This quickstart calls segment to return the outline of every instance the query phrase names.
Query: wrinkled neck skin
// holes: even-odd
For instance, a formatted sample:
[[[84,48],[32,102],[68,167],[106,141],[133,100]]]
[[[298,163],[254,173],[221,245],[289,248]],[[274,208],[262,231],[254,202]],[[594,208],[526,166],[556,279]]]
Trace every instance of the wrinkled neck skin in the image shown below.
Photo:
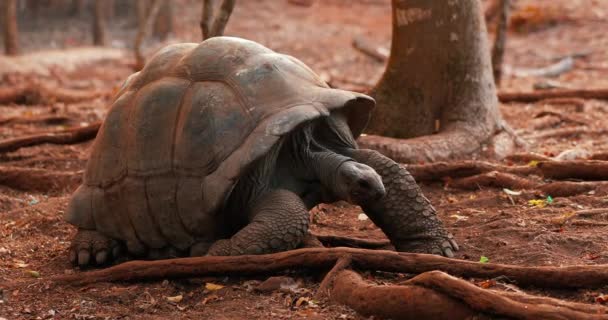
[[[237,229],[245,225],[251,217],[251,209],[257,200],[270,189],[284,189],[292,191],[302,198],[309,210],[320,203],[330,203],[339,200],[348,200],[339,198],[336,194],[335,189],[339,167],[343,164],[354,160],[347,156],[348,151],[356,148],[356,144],[343,116],[339,113],[332,116],[308,123],[280,140],[264,157],[255,161],[250,168],[239,180],[228,200],[226,209],[229,213],[231,223],[235,223]],[[244,209],[248,214],[243,214]]]

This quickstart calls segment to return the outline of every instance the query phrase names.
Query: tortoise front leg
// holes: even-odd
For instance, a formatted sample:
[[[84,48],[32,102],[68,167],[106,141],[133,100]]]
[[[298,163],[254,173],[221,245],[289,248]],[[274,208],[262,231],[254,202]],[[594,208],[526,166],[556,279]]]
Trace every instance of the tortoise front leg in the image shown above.
[[[209,248],[208,255],[222,256],[271,253],[295,249],[304,239],[308,231],[309,217],[308,211],[301,198],[292,192],[285,190],[274,190],[261,197],[253,207],[250,217],[250,223],[229,239],[220,240],[216,242]]]
[[[387,194],[379,200],[369,203],[359,204],[374,223],[381,228],[398,251],[411,252],[424,252],[444,255],[448,257],[453,257],[453,252],[459,249],[452,235],[447,232],[442,223],[438,218],[435,210],[428,199],[424,195],[414,179],[405,168],[389,158],[373,150],[351,150],[348,154],[352,158],[373,168],[381,176]]]

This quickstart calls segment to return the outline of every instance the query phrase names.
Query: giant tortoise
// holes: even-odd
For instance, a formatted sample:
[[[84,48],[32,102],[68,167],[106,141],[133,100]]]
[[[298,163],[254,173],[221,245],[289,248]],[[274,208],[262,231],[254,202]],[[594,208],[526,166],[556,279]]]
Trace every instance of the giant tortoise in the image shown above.
[[[215,37],[198,44],[191,43],[171,45],[158,52],[141,71],[130,76],[119,91],[94,143],[81,186],[74,193],[65,214],[67,220],[79,229],[69,250],[72,262],[81,266],[105,264],[122,255],[152,259],[191,255],[233,255],[270,253],[297,248],[307,236],[309,219],[308,210],[320,203],[344,200],[360,206],[376,225],[380,227],[399,251],[428,252],[452,256],[458,245],[445,230],[434,209],[405,168],[375,151],[358,149],[355,140],[364,130],[375,104],[373,99],[363,94],[331,88],[302,62],[290,56],[277,53],[255,42],[232,37]]]

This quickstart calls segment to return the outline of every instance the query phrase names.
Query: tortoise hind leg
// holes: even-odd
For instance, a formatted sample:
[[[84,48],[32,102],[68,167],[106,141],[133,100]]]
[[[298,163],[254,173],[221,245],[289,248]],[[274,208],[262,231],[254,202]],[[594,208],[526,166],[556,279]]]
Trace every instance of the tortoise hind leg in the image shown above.
[[[273,253],[294,249],[299,246],[307,234],[309,221],[308,210],[300,197],[288,190],[274,190],[261,197],[253,207],[251,216],[250,223],[229,239],[216,241],[206,254],[220,256]]]
[[[71,244],[69,253],[72,264],[84,267],[95,265],[102,265],[110,262],[118,258],[124,250],[123,245],[118,241],[106,236],[99,232],[94,230],[79,229]]]

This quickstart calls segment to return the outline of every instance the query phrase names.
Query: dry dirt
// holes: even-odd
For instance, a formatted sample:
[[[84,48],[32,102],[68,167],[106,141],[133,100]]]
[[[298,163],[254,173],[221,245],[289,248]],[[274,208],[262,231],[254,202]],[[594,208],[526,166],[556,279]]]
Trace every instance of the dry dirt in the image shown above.
[[[355,312],[345,307],[319,302],[297,304],[298,299],[311,297],[322,275],[301,271],[288,273],[299,282],[299,288],[287,292],[257,293],[249,289],[264,278],[218,278],[90,285],[82,288],[48,287],[41,280],[55,275],[79,272],[67,262],[67,247],[76,230],[61,219],[71,190],[63,190],[46,194],[25,192],[0,185],[0,319],[163,319],[172,317],[206,319],[262,319],[266,318],[361,319]],[[544,195],[528,192],[510,198],[502,189],[482,188],[475,191],[454,190],[440,183],[422,184],[423,190],[438,210],[442,219],[461,245],[456,258],[477,261],[484,255],[492,262],[532,266],[549,265],[608,264],[608,245],[606,238],[608,214],[561,223],[566,214],[576,210],[608,207],[608,196],[600,192],[556,199],[545,207],[529,205],[529,200],[544,199]],[[225,34],[252,39],[278,51],[289,53],[301,59],[337,87],[369,86],[381,75],[384,65],[351,48],[353,36],[364,35],[379,46],[388,46],[390,39],[390,5],[388,0],[349,1],[345,0],[315,1],[312,7],[297,6],[281,0],[239,2]],[[599,0],[520,1],[516,8],[537,9],[537,15],[510,33],[506,53],[506,65],[514,69],[546,66],[567,55],[584,54],[574,62],[574,69],[555,78],[520,78],[507,74],[501,86],[502,91],[532,90],[535,85],[548,84],[574,88],[608,88],[608,33],[608,2]],[[608,150],[608,141],[603,134],[593,133],[595,129],[607,129],[608,103],[589,99],[580,110],[567,105],[511,104],[500,106],[504,117],[520,136],[530,143],[529,150],[551,156],[567,150],[582,149],[590,153]],[[99,99],[77,104],[50,103],[42,105],[0,105],[0,117],[47,115],[53,113],[69,115],[72,120],[60,125],[11,123],[0,125],[0,139],[80,125],[104,118],[109,101]],[[67,63],[62,54],[50,54],[60,67],[48,67],[52,72],[37,74],[36,79],[76,89],[113,89],[132,72],[124,60],[108,59],[83,67],[66,70],[60,66]],[[42,145],[0,155],[0,165],[77,172],[84,168],[91,142],[68,146]],[[41,50],[34,55],[43,58],[49,42],[60,48],[82,45],[88,41],[87,18],[65,20],[47,17],[37,24],[27,21],[21,40],[27,50]],[[360,209],[344,204],[323,205],[312,212],[313,231],[383,240],[383,234],[368,220],[360,220]],[[176,34],[168,42],[195,41],[199,39],[198,16],[201,1],[180,0],[176,2]],[[566,291],[527,291],[592,303],[599,294],[608,293],[608,287],[592,290]],[[128,46],[133,22],[123,13],[112,27],[114,46]],[[557,110],[577,117],[582,124],[556,120],[543,128],[535,114],[544,109]],[[563,138],[534,138],[535,134],[573,126],[586,126],[590,132]],[[11,86],[26,80],[23,74],[4,74],[1,86]],[[390,282],[391,277],[369,271],[366,279]],[[206,282],[222,285],[220,290],[205,290]],[[180,295],[182,301],[170,302],[166,298]],[[149,50],[159,47],[161,43],[149,42]],[[21,59],[19,63],[35,63],[36,59]],[[9,288],[1,284],[18,284]]]

